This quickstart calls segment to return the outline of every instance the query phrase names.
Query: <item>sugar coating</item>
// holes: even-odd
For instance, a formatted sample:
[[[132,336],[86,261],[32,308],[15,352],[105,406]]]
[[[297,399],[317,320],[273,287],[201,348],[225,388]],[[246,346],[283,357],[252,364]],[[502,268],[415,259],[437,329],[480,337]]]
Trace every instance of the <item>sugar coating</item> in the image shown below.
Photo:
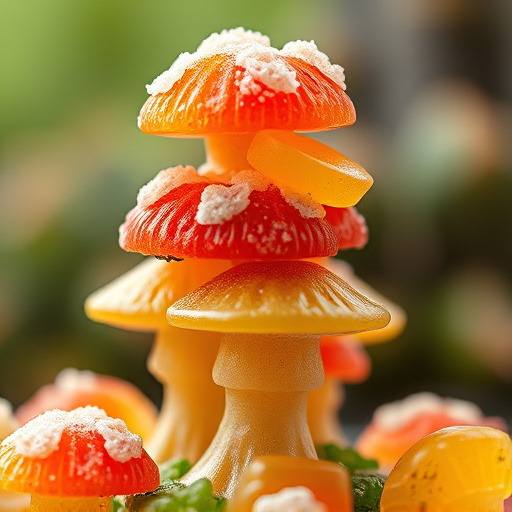
[[[326,512],[327,508],[323,503],[316,501],[315,497],[310,489],[303,487],[292,487],[285,488],[275,494],[263,495],[257,498],[253,505],[252,512],[281,512],[285,511],[290,512]]]
[[[403,400],[383,405],[376,409],[373,419],[376,426],[384,430],[392,431],[400,428],[406,425],[415,419],[418,415],[427,413],[438,414],[444,414],[462,422],[472,423],[477,422],[482,419],[483,415],[481,410],[474,404],[470,402],[457,399],[446,398],[442,398],[432,393],[426,392],[411,395]]]
[[[12,404],[6,400],[0,397],[0,441],[1,441],[12,433],[18,427],[17,422],[13,414]]]
[[[13,444],[18,453],[26,457],[45,458],[58,449],[62,434],[66,430],[70,432],[98,432],[105,440],[105,448],[108,454],[115,460],[121,462],[126,462],[132,458],[140,458],[142,453],[142,439],[128,430],[124,421],[108,417],[104,410],[91,406],[86,406],[67,412],[55,409],[38,416],[20,428],[4,440],[3,444]]]
[[[206,225],[210,225],[221,224],[232,219],[236,215],[244,211],[250,203],[249,196],[252,191],[248,183],[240,183],[236,185],[228,186],[217,184],[207,186],[203,191],[196,215],[196,219],[199,224]]]
[[[94,372],[87,370],[78,370],[74,368],[65,368],[55,377],[55,385],[60,391],[71,394],[78,391],[84,391],[93,389],[95,386],[97,377]]]
[[[219,34],[214,32],[200,44],[196,52],[192,53],[185,52],[180,55],[170,68],[157,77],[151,84],[146,86],[148,93],[154,96],[170,91],[175,83],[182,78],[186,70],[194,65],[204,58],[219,54],[226,54],[235,55],[235,64],[245,71],[236,74],[235,81],[242,95],[258,95],[258,101],[263,102],[272,95],[260,94],[261,88],[258,81],[271,90],[266,92],[282,92],[288,94],[296,93],[300,84],[296,78],[296,71],[286,62],[286,57],[293,57],[304,61],[316,67],[323,73],[344,89],[346,89],[344,71],[341,66],[331,64],[327,55],[319,51],[314,42],[301,41],[289,42],[280,50],[271,47],[269,38],[260,33],[238,28],[230,30],[224,30]]]
[[[287,94],[296,93],[299,83],[296,79],[296,71],[291,67],[287,63],[280,55],[279,51],[273,48],[268,48],[257,44],[253,44],[245,48],[238,53],[235,61],[236,65],[245,69],[244,76],[240,85],[240,92],[243,94],[254,93],[250,85],[255,80],[257,80],[276,92],[282,92]]]
[[[179,166],[167,169],[159,172],[156,177],[141,188],[137,196],[137,205],[143,208],[149,207],[170,191],[185,183],[208,183],[207,179],[199,175],[194,167],[190,166]]]
[[[298,40],[286,43],[281,51],[281,54],[292,57],[299,58],[316,67],[324,74],[340,86],[344,91],[346,88],[344,70],[341,66],[331,64],[327,55],[319,51],[314,41],[304,41]]]
[[[279,189],[280,190],[286,202],[299,211],[300,215],[304,218],[321,218],[325,217],[325,209],[308,195],[299,194],[288,188],[284,187]]]
[[[231,185],[237,185],[247,183],[251,189],[251,190],[264,191],[267,189],[270,184],[270,182],[264,175],[259,172],[255,170],[244,170],[236,173],[231,179]]]

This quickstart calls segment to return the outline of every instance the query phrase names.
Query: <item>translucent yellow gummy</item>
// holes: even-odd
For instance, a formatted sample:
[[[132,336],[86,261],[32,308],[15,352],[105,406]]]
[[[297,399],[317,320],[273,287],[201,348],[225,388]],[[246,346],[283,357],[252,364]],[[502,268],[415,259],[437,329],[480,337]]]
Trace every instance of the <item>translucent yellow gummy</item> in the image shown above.
[[[384,327],[389,321],[389,314],[384,308],[359,293],[338,277],[321,266],[310,262],[293,260],[295,261],[255,262],[241,264],[218,276],[174,304],[168,311],[167,317],[170,323],[177,327],[224,332],[319,334],[345,334]]]
[[[288,187],[298,193],[309,195],[316,201],[322,204],[337,207],[347,207],[355,205],[369,189],[373,183],[373,179],[364,169],[335,150],[313,139],[290,132],[278,130],[265,130],[257,133],[249,149],[247,156],[250,165],[278,185]]]
[[[503,502],[512,492],[512,444],[508,435],[491,427],[476,427],[468,426],[443,429],[422,439],[405,453],[390,474],[385,485],[381,501],[381,512],[503,512]]]
[[[269,455],[256,458],[245,470],[234,495],[228,505],[228,512],[252,512],[254,502],[259,496],[276,493],[285,488],[302,486],[311,490],[316,500],[326,505],[328,512],[353,512],[353,503],[350,477],[346,469],[338,464],[326,461],[312,460],[299,457],[273,456]]]

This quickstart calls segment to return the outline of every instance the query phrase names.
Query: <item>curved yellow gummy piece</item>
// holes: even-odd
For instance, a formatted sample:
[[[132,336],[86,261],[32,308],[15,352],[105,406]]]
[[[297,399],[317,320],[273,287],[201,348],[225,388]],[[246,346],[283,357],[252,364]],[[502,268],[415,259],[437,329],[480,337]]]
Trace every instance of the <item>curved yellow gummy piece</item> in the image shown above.
[[[390,474],[385,485],[381,500],[381,512],[503,512],[503,502],[512,492],[512,444],[509,436],[503,432],[489,427],[462,426],[442,429],[424,438],[412,447],[404,454]]]
[[[372,177],[361,167],[337,151],[311,138],[286,131],[276,130],[263,130],[256,134],[247,154],[247,159],[252,167],[263,174],[278,186],[287,187],[300,194],[309,195],[316,201],[322,204],[335,207],[347,207],[355,205],[369,189],[373,183]]]

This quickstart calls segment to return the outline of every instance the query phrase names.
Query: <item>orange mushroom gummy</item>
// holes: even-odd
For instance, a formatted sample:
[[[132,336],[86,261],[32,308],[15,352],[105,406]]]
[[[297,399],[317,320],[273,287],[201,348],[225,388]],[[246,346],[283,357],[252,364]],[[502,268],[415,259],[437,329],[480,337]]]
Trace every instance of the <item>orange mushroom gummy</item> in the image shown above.
[[[306,418],[307,395],[309,391],[321,385],[323,376],[318,340],[322,334],[348,333],[383,327],[389,322],[389,315],[384,308],[361,295],[336,276],[317,264],[301,261],[255,262],[241,264],[225,272],[178,301],[168,309],[168,321],[178,327],[223,332],[219,353],[214,368],[214,381],[226,389],[226,407],[223,419],[213,442],[200,460],[182,480],[187,484],[205,476],[212,481],[214,492],[227,498],[233,494],[242,471],[254,457],[261,455],[279,455],[298,456],[317,459]]]
[[[100,375],[88,370],[79,370],[72,368],[66,368],[57,375],[53,384],[43,386],[26,402],[16,409],[16,416],[22,426],[36,416],[49,410],[56,409],[68,411],[89,405],[98,407],[104,410],[108,416],[122,419],[126,424],[128,429],[138,435],[146,442],[152,434],[156,423],[157,413],[155,405],[134,385],[124,380],[108,375]]]
[[[207,162],[198,169],[177,167],[163,171],[139,195],[137,205],[128,215],[120,230],[120,244],[123,249],[168,258],[290,259],[334,255],[339,248],[361,247],[367,240],[366,224],[350,208],[346,215],[333,215],[333,224],[327,220],[324,208],[307,193],[287,183],[279,187],[252,169],[247,159],[248,150],[257,132],[268,129],[314,131],[336,128],[355,122],[355,110],[345,91],[343,68],[330,63],[328,57],[319,51],[313,42],[297,41],[288,43],[282,50],[273,49],[267,36],[240,28],[210,35],[195,53],[183,55],[148,87],[149,97],[141,111],[139,125],[146,133],[169,136],[205,137]],[[358,182],[365,183],[348,203],[353,204],[367,189],[372,179],[361,169]],[[342,235],[348,231],[352,232],[350,238]]]
[[[213,382],[211,374],[219,343],[219,334],[184,330],[171,327],[166,320],[166,310],[173,302],[231,266],[230,261],[192,259],[181,262],[164,262],[152,258],[144,261],[126,273],[92,294],[86,301],[86,313],[91,319],[121,328],[156,332],[155,342],[148,361],[148,369],[164,386],[163,406],[147,446],[148,453],[158,462],[177,457],[196,462],[213,439],[224,410],[224,394],[222,389]]]
[[[0,444],[0,488],[32,494],[31,510],[50,512],[87,512],[112,510],[111,496],[149,492],[159,485],[160,478],[157,466],[143,450],[141,438],[128,431],[123,420],[109,418],[101,409],[89,406],[68,412],[57,410],[49,411],[37,417],[13,433]]]

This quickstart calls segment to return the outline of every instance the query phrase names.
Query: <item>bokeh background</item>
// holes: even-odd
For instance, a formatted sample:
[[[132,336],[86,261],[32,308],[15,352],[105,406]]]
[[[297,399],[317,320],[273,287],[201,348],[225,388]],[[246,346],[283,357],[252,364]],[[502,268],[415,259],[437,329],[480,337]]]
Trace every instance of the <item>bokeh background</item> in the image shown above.
[[[137,113],[147,96],[144,86],[169,66],[181,51],[193,51],[209,33],[241,25],[268,34],[277,48],[294,39],[316,40],[318,47],[346,69],[348,90],[359,115],[355,125],[318,136],[366,168],[376,181],[358,207],[369,223],[371,240],[366,249],[342,254],[365,280],[404,307],[410,319],[406,331],[394,342],[369,348],[375,370],[367,383],[349,387],[343,419],[354,426],[368,421],[375,406],[424,389],[477,402],[489,416],[499,414],[512,421],[512,148],[512,2],[508,0],[193,0],[137,0],[36,1],[0,0],[0,395],[19,405],[67,365],[115,375],[133,382],[158,403],[162,392],[144,366],[153,336],[122,331],[90,322],[82,312],[85,296],[141,261],[138,255],[124,253],[117,245],[117,229],[134,202],[138,189],[163,168],[180,164],[200,165],[204,160],[202,141],[145,136],[136,127]]]

